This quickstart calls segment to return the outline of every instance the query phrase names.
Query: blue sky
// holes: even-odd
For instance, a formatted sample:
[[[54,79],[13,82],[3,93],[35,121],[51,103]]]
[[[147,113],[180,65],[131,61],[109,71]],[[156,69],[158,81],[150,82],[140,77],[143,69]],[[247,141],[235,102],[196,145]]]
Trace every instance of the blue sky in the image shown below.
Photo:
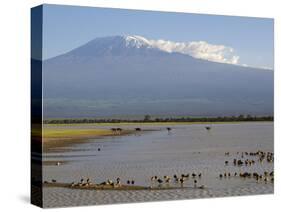
[[[239,56],[239,64],[245,64],[256,67],[266,67],[273,68],[274,48],[274,23],[273,19],[257,18],[193,14],[183,13],[174,13],[147,11],[112,9],[85,7],[64,6],[52,5],[44,5],[43,24],[43,59],[50,58],[61,54],[80,46],[89,41],[97,37],[116,35],[139,35],[151,39],[160,39],[181,42],[204,41],[210,44],[223,45],[234,49],[234,54]]]

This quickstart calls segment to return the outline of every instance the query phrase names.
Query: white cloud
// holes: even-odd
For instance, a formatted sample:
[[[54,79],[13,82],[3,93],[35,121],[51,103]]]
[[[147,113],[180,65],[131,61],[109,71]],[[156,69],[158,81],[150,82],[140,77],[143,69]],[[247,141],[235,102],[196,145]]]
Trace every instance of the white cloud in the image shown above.
[[[126,42],[127,45],[131,45],[139,48],[143,46],[150,48],[156,48],[170,53],[175,52],[189,55],[195,58],[202,59],[215,62],[231,64],[238,65],[245,67],[249,67],[265,69],[273,70],[273,68],[267,67],[257,67],[242,63],[239,62],[239,56],[235,54],[235,50],[231,47],[223,45],[213,44],[208,43],[205,41],[178,42],[176,42],[165,40],[157,40],[147,39],[141,36],[133,35],[131,36],[125,36]]]
[[[150,45],[152,45],[152,46],[160,49],[167,52],[176,52],[186,54],[192,56],[196,58],[203,59],[207,60],[221,63],[238,64],[239,60],[239,56],[234,54],[234,50],[233,48],[222,45],[218,45],[210,44],[204,41],[181,42],[176,42],[161,40],[149,40]]]

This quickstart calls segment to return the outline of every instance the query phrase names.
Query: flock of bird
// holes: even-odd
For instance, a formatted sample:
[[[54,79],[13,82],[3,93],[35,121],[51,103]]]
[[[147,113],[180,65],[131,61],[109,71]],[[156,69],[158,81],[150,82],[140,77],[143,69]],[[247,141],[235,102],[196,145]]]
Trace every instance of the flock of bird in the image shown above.
[[[186,182],[190,179],[192,181],[194,188],[204,189],[206,187],[203,185],[197,185],[202,176],[202,173],[196,174],[197,173],[194,173],[190,174],[182,174],[178,176],[176,174],[172,177],[166,175],[161,178],[157,176],[152,176],[150,179],[151,183],[150,188],[157,187],[161,187],[164,185],[170,185],[173,180],[174,185],[180,185],[182,188]],[[127,180],[123,181],[126,183],[121,183],[121,178],[119,177],[114,181],[109,179],[103,182],[99,183],[95,183],[89,178],[81,178],[80,181],[76,182],[73,181],[71,184],[71,187],[88,187],[97,185],[98,186],[106,186],[119,187],[122,185],[127,185],[125,186],[131,185],[131,186],[135,185],[135,180],[129,179],[131,180]],[[47,184],[52,183],[57,183],[56,179],[52,179],[51,182],[46,181],[43,183]],[[153,185],[153,183],[157,183],[157,185]]]
[[[259,150],[256,152],[238,152],[236,153],[236,157],[234,157],[232,162],[233,166],[240,167],[245,167],[249,168],[251,166],[255,165],[260,165],[265,162],[269,163],[273,163],[274,161],[274,154],[271,152],[266,152]],[[239,177],[243,179],[255,179],[257,183],[258,182],[274,182],[274,171],[263,171],[263,173],[244,171],[246,172],[241,172],[238,174],[237,172],[231,173],[229,172],[225,172],[218,175],[220,179],[232,177]],[[230,164],[229,160],[225,160],[225,166],[229,166]],[[226,151],[225,156],[226,156],[230,157],[230,153]]]
[[[171,177],[171,176],[166,175],[162,177],[158,176],[154,176],[150,177],[151,187],[159,187],[173,185],[179,185],[182,187],[188,183],[192,183],[193,187],[196,188],[204,189],[206,185],[198,185],[202,177],[202,173],[193,173],[191,174],[188,173],[179,175],[175,174]],[[237,153],[224,152],[226,157],[236,156],[232,158],[232,165],[236,167],[249,167],[259,163],[260,164],[265,162],[270,163],[274,163],[274,154],[271,152],[266,152],[259,150],[256,152],[235,152]],[[236,172],[232,173],[228,172],[220,173],[218,177],[221,179],[228,179],[232,177],[239,177],[242,179],[254,179],[258,182],[274,182],[274,172],[265,171],[260,174],[256,172],[248,172]],[[117,187],[122,185],[131,185],[131,186],[135,185],[135,180],[130,179],[124,181],[124,184],[122,184],[119,176],[115,181],[109,179],[104,182],[95,184],[88,178],[84,179],[83,177],[79,182],[72,182],[70,187],[88,187],[93,185],[108,186]],[[114,134],[123,132],[121,128],[111,128]],[[229,167],[231,164],[231,160],[225,160],[224,165]],[[173,129],[167,126],[166,130],[169,132]],[[135,131],[142,131],[142,128],[135,128]],[[209,131],[212,127],[204,127]],[[52,179],[51,183],[56,183],[56,180]],[[102,151],[99,147],[97,151]],[[56,165],[60,165],[59,161]],[[45,181],[44,183],[50,183]]]
[[[187,174],[182,174],[178,176],[176,174],[171,177],[166,175],[161,178],[157,176],[152,176],[150,179],[151,182],[153,183],[157,183],[157,186],[168,185],[172,182],[175,184],[179,184],[182,186],[184,186],[184,182],[185,183],[190,180],[191,181],[192,181],[194,188],[200,188],[202,189],[206,187],[203,185],[197,186],[198,182],[201,178],[202,177],[202,173],[197,174],[195,173],[189,174],[189,173]]]

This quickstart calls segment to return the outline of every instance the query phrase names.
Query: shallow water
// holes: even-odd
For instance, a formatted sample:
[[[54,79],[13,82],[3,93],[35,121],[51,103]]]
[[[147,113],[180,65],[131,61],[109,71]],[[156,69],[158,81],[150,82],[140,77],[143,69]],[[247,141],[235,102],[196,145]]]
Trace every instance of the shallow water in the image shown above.
[[[137,202],[159,200],[215,197],[222,196],[261,194],[273,193],[273,183],[257,182],[252,179],[242,179],[238,177],[232,177],[224,179],[219,179],[219,174],[224,172],[239,173],[244,171],[261,173],[273,170],[273,163],[257,163],[249,167],[237,167],[232,165],[233,158],[239,158],[236,152],[254,151],[260,150],[273,152],[273,123],[242,123],[240,124],[221,124],[213,125],[211,130],[207,131],[204,125],[172,125],[172,131],[168,133],[165,126],[146,125],[141,128],[156,129],[156,131],[152,131],[117,137],[105,137],[66,147],[44,154],[44,161],[64,161],[63,165],[59,166],[45,165],[43,169],[44,180],[56,179],[61,182],[79,181],[83,177],[88,177],[95,182],[100,182],[110,179],[114,180],[119,176],[124,183],[129,179],[134,179],[136,185],[153,186],[159,186],[155,183],[151,183],[150,177],[155,175],[163,177],[165,175],[173,176],[175,174],[179,175],[183,173],[202,172],[202,178],[198,180],[198,185],[205,185],[205,189],[193,189],[193,180],[187,180],[184,185],[187,189],[162,190],[154,191],[110,191],[76,190],[64,188],[43,188],[44,207],[51,207],[129,202]],[[134,128],[137,126],[129,125],[121,128]],[[225,160],[230,160],[229,166],[224,165]],[[256,159],[257,157],[249,156],[244,158]],[[230,152],[230,156],[225,156],[225,152]],[[169,185],[174,186],[174,182]]]

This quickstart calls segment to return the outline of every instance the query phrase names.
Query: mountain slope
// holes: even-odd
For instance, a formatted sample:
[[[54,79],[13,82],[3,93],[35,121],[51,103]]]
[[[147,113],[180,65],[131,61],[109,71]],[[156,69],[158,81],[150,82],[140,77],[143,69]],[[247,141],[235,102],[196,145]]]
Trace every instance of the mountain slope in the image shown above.
[[[152,45],[147,39],[136,36],[113,36],[111,37],[97,38],[82,46],[67,53],[44,62],[43,72],[44,82],[44,114],[48,117],[86,117],[97,116],[153,114],[166,115],[233,115],[242,114],[269,115],[273,114],[273,71],[254,68],[248,68],[235,65],[211,62],[206,60],[197,59],[185,54],[164,51]]]

